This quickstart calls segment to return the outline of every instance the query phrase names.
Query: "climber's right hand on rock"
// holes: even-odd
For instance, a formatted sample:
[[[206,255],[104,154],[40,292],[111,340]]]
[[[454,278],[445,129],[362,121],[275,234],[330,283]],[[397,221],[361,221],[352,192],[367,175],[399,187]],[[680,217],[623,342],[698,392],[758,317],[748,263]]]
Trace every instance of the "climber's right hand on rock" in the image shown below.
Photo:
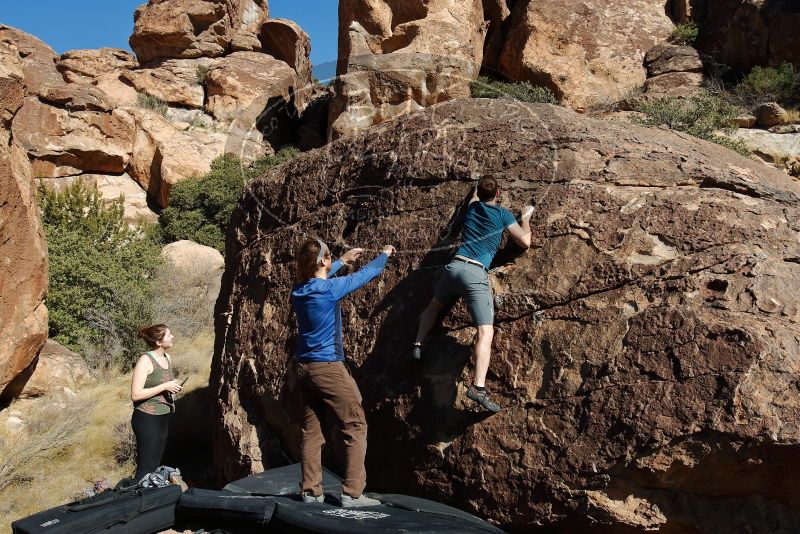
[[[535,207],[531,205],[527,205],[522,208],[521,213],[521,218],[524,220],[529,220],[532,216],[534,212]]]
[[[392,254],[396,253],[396,248],[391,245],[385,245],[383,249],[382,248],[382,253],[388,255],[386,256],[391,257]]]

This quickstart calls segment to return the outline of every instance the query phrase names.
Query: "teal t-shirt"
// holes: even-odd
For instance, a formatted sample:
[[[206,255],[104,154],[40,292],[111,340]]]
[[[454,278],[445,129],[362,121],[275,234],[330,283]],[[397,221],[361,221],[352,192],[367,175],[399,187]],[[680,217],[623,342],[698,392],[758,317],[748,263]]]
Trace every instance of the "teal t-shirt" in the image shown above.
[[[501,243],[503,231],[510,226],[518,222],[515,217],[509,210],[499,206],[485,203],[481,201],[475,201],[468,206],[463,228],[462,244],[455,254],[478,261],[488,269]]]

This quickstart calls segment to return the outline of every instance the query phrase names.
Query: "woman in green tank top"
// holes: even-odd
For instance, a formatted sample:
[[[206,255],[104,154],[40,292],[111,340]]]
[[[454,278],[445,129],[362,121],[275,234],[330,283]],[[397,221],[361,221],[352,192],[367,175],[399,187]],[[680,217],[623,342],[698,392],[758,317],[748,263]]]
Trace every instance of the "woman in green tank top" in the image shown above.
[[[146,341],[152,350],[140,357],[133,371],[131,387],[131,397],[134,407],[131,423],[137,442],[137,468],[135,477],[138,481],[147,474],[152,472],[161,465],[161,459],[166,444],[170,416],[175,410],[172,396],[182,390],[181,386],[174,378],[171,359],[165,350],[172,346],[173,336],[166,325],[160,324],[139,328],[139,336]]]

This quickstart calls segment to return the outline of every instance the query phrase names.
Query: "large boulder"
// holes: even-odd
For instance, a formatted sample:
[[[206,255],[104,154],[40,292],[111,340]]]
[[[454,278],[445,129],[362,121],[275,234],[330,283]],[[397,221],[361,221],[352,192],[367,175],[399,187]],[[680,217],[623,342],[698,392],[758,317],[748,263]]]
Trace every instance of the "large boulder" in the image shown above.
[[[224,259],[221,253],[212,247],[207,246],[188,240],[181,240],[169,244],[162,248],[161,253],[161,257],[173,268],[181,272],[187,273],[191,273],[199,270],[205,272],[212,273],[221,272],[224,267]]]
[[[354,133],[391,119],[449,99],[469,97],[469,83],[478,76],[482,60],[485,29],[481,0],[459,1],[455,0],[407,1],[385,0],[346,0],[339,3],[339,60],[337,65],[336,96],[330,107],[330,135],[334,138]]]
[[[498,65],[501,74],[512,81],[525,81],[550,88],[563,103],[582,112],[597,103],[616,102],[644,84],[646,76],[643,60],[646,52],[656,45],[664,42],[674,26],[665,12],[663,0],[612,0],[601,2],[586,2],[582,0],[524,0],[516,3],[509,21]]]
[[[138,108],[127,108],[116,111],[135,123],[135,133],[132,156],[127,171],[134,180],[145,189],[153,200],[161,207],[167,207],[171,187],[179,181],[188,178],[201,176],[210,171],[212,161],[224,152],[218,145],[204,144],[188,133],[180,131],[162,116],[150,110]]]
[[[62,391],[67,387],[71,392],[93,381],[90,369],[82,356],[70,350],[53,340],[48,339],[42,348],[31,376],[19,397],[26,398],[39,397],[51,393]]]
[[[800,20],[800,4],[793,0],[672,0],[676,6],[673,10],[677,20],[693,20],[698,23],[700,30],[696,45],[702,53],[712,56],[714,60],[740,71],[748,71],[755,66],[776,66],[786,62],[800,64],[800,33],[796,31]]]
[[[34,174],[38,177],[55,177],[77,175],[87,172],[100,173],[123,173],[130,160],[133,145],[134,125],[127,115],[118,110],[111,112],[86,110],[84,105],[71,110],[43,103],[38,97],[26,97],[24,104],[14,118],[12,130],[15,138],[28,153],[33,165]],[[92,86],[69,85],[71,93],[83,93],[82,100],[91,99]]]
[[[14,142],[8,143],[8,121],[0,119],[0,220],[0,318],[0,404],[19,395],[29,376],[29,370],[47,337],[47,311],[44,301],[48,280],[46,243],[35,200],[33,175],[25,152]],[[22,78],[16,77],[17,89],[12,88],[13,79],[6,78],[8,71],[0,64],[0,111],[9,111],[7,97],[21,94]]]
[[[99,48],[101,49],[77,50],[71,50],[61,55],[56,65],[57,69],[61,72],[67,82],[72,83],[90,83],[100,77],[120,71],[136,69],[138,65],[136,58],[126,50],[114,48]]]
[[[284,451],[297,460],[300,440],[297,391],[291,367],[296,335],[290,302],[294,247],[311,235],[327,240],[336,255],[351,246],[365,247],[369,260],[387,242],[399,248],[382,276],[343,301],[345,349],[362,394],[370,430],[367,466],[372,490],[423,495],[453,504],[518,533],[549,526],[569,532],[634,532],[658,529],[673,532],[736,532],[779,523],[788,533],[799,526],[800,395],[795,384],[799,364],[800,185],[787,176],[711,143],[678,133],[588,118],[563,108],[498,100],[471,99],[444,103],[302,155],[248,185],[231,219],[226,247],[226,270],[215,312],[217,337],[210,384],[215,400],[214,464],[221,479],[228,480],[267,468]],[[460,217],[477,175],[492,174],[502,180],[503,204],[515,210],[534,197],[533,246],[526,252],[504,245],[489,276],[495,292],[496,328],[488,385],[504,408],[497,416],[475,411],[463,393],[472,376],[471,347],[475,332],[463,303],[444,314],[443,327],[432,334],[421,364],[407,359],[421,313],[460,232]]]
[[[137,9],[134,15],[134,30],[129,42],[142,65],[159,59],[178,58],[221,57],[230,51],[235,36],[240,42],[248,34],[254,38],[260,27],[268,18],[267,0],[151,0]]]
[[[27,33],[12,27],[0,24],[0,48],[4,48],[17,55],[21,62],[26,88],[28,94],[40,95],[48,90],[64,84],[63,78],[56,68],[57,55],[54,50],[40,40]]]
[[[207,58],[200,58],[192,60],[167,60],[156,63],[149,68],[126,71],[120,77],[139,92],[151,95],[169,104],[189,108],[202,109],[205,101],[204,82],[204,72],[215,64],[215,60]]]
[[[288,101],[291,89],[294,85],[294,70],[285,62],[259,52],[235,52],[218,61],[208,72],[206,80],[207,94],[206,110],[218,120],[229,122],[236,120],[249,123],[252,127],[256,127],[256,120],[270,104]]]
[[[286,19],[271,19],[262,25],[259,35],[262,51],[277,59],[285,62],[293,68],[296,73],[293,90],[298,110],[303,111],[310,100],[313,92],[312,79],[312,67],[310,61],[311,42],[308,34],[304,31],[293,21]]]

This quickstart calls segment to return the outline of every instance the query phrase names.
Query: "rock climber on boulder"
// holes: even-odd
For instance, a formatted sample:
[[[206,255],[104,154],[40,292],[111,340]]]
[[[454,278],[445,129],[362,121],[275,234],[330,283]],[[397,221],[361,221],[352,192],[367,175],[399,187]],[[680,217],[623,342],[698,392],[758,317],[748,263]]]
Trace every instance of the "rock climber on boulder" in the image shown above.
[[[500,406],[491,400],[485,388],[485,380],[489,365],[493,335],[494,310],[492,289],[488,279],[488,269],[499,248],[504,230],[508,230],[515,243],[526,249],[530,247],[531,240],[530,221],[534,207],[526,205],[522,208],[520,224],[510,211],[498,205],[499,187],[497,180],[492,177],[484,177],[477,184],[467,210],[463,226],[462,243],[452,261],[446,267],[436,286],[433,299],[421,315],[418,331],[412,354],[413,359],[422,359],[422,344],[437,320],[441,309],[460,296],[464,298],[477,329],[477,339],[474,345],[475,371],[473,384],[469,386],[465,396],[491,412],[499,412]]]

